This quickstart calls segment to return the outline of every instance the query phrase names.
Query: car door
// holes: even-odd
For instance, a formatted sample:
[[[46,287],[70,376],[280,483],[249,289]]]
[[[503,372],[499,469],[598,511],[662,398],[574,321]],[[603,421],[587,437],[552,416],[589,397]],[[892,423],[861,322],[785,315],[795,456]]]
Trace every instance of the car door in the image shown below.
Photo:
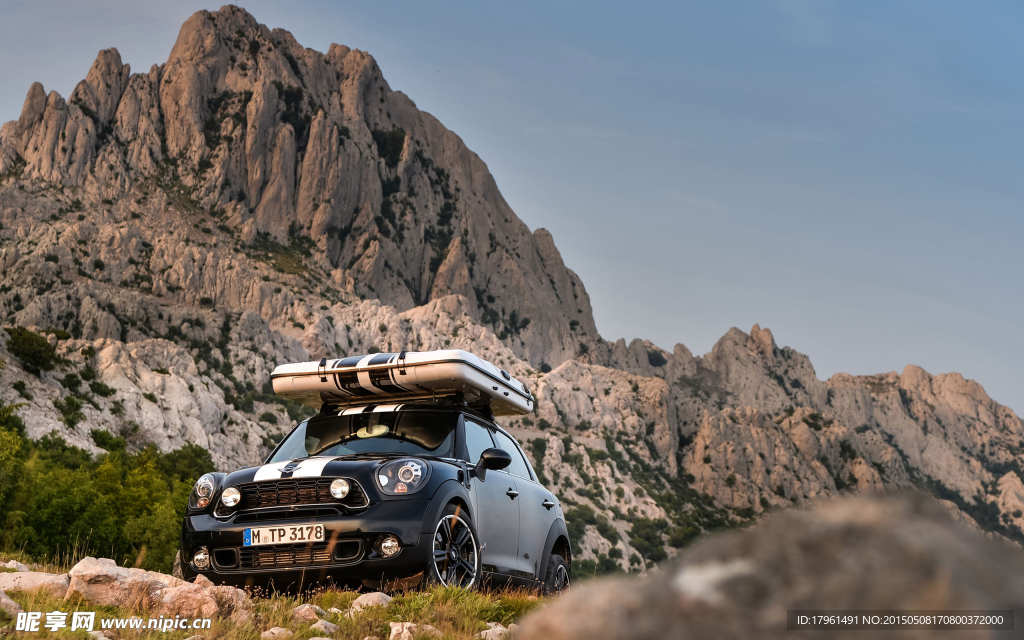
[[[483,571],[514,575],[519,567],[517,562],[520,513],[519,501],[515,499],[517,491],[516,484],[511,475],[502,470],[487,470],[483,478],[473,477],[470,483],[470,492],[475,504],[474,518],[481,545],[481,562]],[[494,447],[490,429],[466,416],[464,431],[468,462],[473,466],[477,463],[483,450]]]
[[[539,573],[544,561],[543,555],[548,533],[558,513],[553,509],[556,503],[553,495],[538,482],[522,450],[511,437],[500,431],[495,431],[494,436],[498,447],[508,452],[512,458],[512,462],[507,469],[514,478],[519,494],[518,498],[520,519],[517,568],[531,577],[542,579]]]

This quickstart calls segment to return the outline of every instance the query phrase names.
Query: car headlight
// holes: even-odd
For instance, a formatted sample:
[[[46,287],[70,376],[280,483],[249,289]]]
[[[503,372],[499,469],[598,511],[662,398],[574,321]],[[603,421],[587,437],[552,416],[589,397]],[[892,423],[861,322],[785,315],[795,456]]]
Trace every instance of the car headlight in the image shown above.
[[[401,495],[416,492],[425,486],[429,477],[430,467],[425,461],[417,459],[403,459],[382,465],[377,472],[377,480],[382,491],[389,495]]]
[[[209,506],[216,489],[216,477],[212,474],[204,474],[196,483],[191,494],[189,502],[189,507],[193,509],[204,509]]]
[[[350,485],[348,481],[344,479],[339,478],[334,480],[333,480],[330,486],[330,492],[333,497],[340,500],[345,498],[350,493]]]
[[[230,508],[235,506],[240,502],[241,496],[239,489],[235,487],[229,487],[222,492],[221,501],[223,505]]]

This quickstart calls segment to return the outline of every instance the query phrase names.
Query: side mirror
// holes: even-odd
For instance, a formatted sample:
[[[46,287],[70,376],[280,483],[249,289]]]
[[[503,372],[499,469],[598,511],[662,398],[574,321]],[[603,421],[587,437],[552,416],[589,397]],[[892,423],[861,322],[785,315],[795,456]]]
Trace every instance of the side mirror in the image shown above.
[[[496,470],[504,469],[511,464],[511,458],[509,454],[503,450],[496,448],[490,448],[483,451],[480,458],[475,467],[471,472],[471,475],[485,481],[487,470],[491,469]]]
[[[483,465],[484,468],[491,470],[498,470],[506,468],[510,465],[512,460],[510,454],[501,449],[495,448],[490,448],[483,451],[478,465]]]

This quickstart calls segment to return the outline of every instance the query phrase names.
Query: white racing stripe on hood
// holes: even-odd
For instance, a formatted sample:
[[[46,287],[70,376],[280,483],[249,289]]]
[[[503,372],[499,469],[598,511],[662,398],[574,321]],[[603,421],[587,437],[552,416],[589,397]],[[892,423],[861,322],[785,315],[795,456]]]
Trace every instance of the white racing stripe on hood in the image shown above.
[[[321,476],[326,464],[335,459],[333,456],[325,456],[323,457],[315,457],[302,461],[292,475],[293,478],[306,477],[317,477]]]
[[[287,465],[298,462],[290,477],[294,478],[303,477],[320,477],[327,463],[337,458],[333,456],[320,456],[298,461],[292,460],[265,465],[258,469],[252,480],[255,482],[280,479],[284,469]]]
[[[255,474],[253,480],[255,482],[277,479],[281,477],[283,468],[292,461],[285,461],[283,462],[273,463],[262,466]]]

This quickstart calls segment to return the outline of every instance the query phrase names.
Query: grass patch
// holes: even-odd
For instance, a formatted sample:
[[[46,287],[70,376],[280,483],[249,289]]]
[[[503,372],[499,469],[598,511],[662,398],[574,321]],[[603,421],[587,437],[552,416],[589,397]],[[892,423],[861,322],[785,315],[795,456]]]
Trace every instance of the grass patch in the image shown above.
[[[340,627],[331,637],[337,640],[358,640],[370,636],[387,639],[390,635],[389,622],[409,622],[431,625],[443,633],[445,638],[464,639],[477,638],[488,622],[497,622],[507,627],[543,604],[544,600],[525,590],[507,590],[482,593],[454,588],[436,587],[426,591],[396,595],[388,607],[370,607],[349,619],[339,614],[326,613],[324,619]],[[257,620],[256,624],[239,626],[226,619],[214,619],[210,629],[199,632],[207,640],[257,640],[261,632],[276,626],[293,630],[292,640],[303,640],[325,634],[310,629],[308,624],[297,624],[291,616],[292,609],[308,602],[326,610],[332,607],[343,610],[359,595],[355,591],[331,589],[311,591],[303,596],[281,595],[257,596],[253,599]],[[94,605],[77,598],[67,601],[42,592],[34,594],[11,592],[9,596],[27,611],[97,611],[97,630],[100,619],[138,615],[147,621],[150,613],[139,607],[115,607]],[[172,631],[165,633],[155,630],[132,631],[131,638],[143,640],[180,640],[196,633],[192,630]],[[54,633],[41,626],[40,631],[31,635],[41,638],[82,638],[82,631],[71,632],[66,628]]]

